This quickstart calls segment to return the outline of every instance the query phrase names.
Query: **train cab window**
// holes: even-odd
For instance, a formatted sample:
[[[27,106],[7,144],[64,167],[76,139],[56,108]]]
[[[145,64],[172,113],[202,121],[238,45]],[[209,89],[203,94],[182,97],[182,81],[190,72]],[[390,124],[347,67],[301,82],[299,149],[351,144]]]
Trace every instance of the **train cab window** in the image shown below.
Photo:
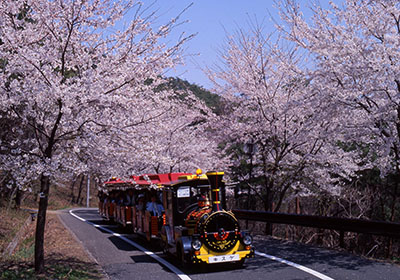
[[[182,186],[177,189],[177,194],[176,192],[178,211],[179,213],[183,213],[187,211],[187,209],[191,207],[192,205],[197,203],[197,197],[199,193],[199,191],[197,188],[189,186]]]
[[[210,186],[208,185],[198,185],[197,188],[198,192],[197,196],[200,197],[200,196],[204,197],[209,201],[211,201],[211,199]]]

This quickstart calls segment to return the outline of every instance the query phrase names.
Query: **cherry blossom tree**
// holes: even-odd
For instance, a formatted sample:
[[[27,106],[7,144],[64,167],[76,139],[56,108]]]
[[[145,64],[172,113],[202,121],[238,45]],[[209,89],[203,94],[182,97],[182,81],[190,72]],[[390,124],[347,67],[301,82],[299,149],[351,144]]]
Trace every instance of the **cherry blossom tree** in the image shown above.
[[[82,156],[92,152],[93,143],[110,144],[115,137],[130,130],[134,132],[134,127],[158,118],[162,113],[159,108],[167,110],[171,94],[169,90],[155,91],[165,70],[181,62],[181,45],[192,36],[183,36],[172,45],[165,40],[179,20],[175,18],[165,25],[155,28],[153,22],[155,15],[146,11],[138,1],[103,1],[67,0],[59,1],[37,0],[7,0],[0,3],[0,49],[1,69],[0,74],[1,88],[0,107],[1,117],[10,121],[16,120],[17,125],[13,127],[8,138],[2,138],[2,149],[9,152],[1,153],[1,168],[12,169],[17,182],[21,184],[36,178],[40,180],[40,195],[35,244],[35,271],[44,272],[44,261],[43,240],[49,189],[53,179],[66,174],[75,174],[89,169],[89,162]],[[104,145],[102,149],[105,156],[117,148]]]
[[[102,174],[104,179],[117,175],[127,178],[134,174],[180,172],[193,172],[198,168],[209,170],[218,169],[224,166],[217,148],[217,143],[212,136],[211,126],[216,117],[202,102],[190,94],[175,91],[175,95],[171,95],[167,110],[158,103],[153,105],[151,110],[158,117],[131,127],[126,127],[123,133],[119,133],[110,138],[106,138],[88,143],[90,153],[85,153],[85,158],[89,160],[89,164],[93,172]],[[105,151],[104,146],[111,147]]]
[[[286,1],[281,4],[281,14],[286,26],[281,28],[287,39],[308,54],[311,66],[308,75],[310,79],[315,98],[319,103],[319,110],[324,118],[335,118],[335,130],[337,135],[343,135],[343,140],[347,143],[356,144],[364,149],[364,165],[379,170],[381,177],[385,177],[392,182],[388,199],[382,201],[390,210],[386,217],[393,222],[397,208],[399,203],[400,181],[400,65],[400,5],[398,1],[386,0],[369,1],[359,0],[347,0],[340,6],[331,3],[327,10],[315,4],[311,6],[312,18],[306,19],[295,1]],[[386,189],[376,189],[375,195],[386,193]]]
[[[227,35],[227,45],[221,52],[221,64],[208,71],[210,79],[214,82],[217,92],[229,100],[231,106],[230,111],[221,123],[222,139],[233,152],[233,166],[241,167],[244,160],[248,169],[237,178],[262,201],[264,209],[268,211],[278,211],[289,194],[305,195],[322,193],[337,194],[340,190],[340,179],[352,176],[357,169],[356,160],[347,153],[335,147],[337,138],[332,139],[333,118],[323,118],[316,113],[314,101],[310,93],[311,85],[309,78],[306,59],[295,45],[285,44],[284,40],[265,33],[261,25],[251,24],[247,30],[241,29],[232,35]],[[238,152],[237,147],[242,148],[242,152]]]
[[[198,168],[205,170],[221,169],[224,165],[217,147],[218,143],[215,140],[210,129],[213,120],[217,119],[210,110],[198,100],[193,99],[182,102],[177,106],[169,111],[162,125],[149,127],[147,124],[146,132],[156,129],[149,134],[158,136],[151,141],[145,137],[142,138],[146,143],[138,141],[147,151],[144,158],[148,164],[150,169],[153,169],[156,173],[171,172],[193,172]]]

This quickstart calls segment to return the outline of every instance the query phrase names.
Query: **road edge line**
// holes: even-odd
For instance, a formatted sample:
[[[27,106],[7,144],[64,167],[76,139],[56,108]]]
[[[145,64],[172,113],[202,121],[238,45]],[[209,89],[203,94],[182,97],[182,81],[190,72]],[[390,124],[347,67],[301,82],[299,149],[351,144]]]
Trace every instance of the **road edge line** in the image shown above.
[[[176,267],[170,263],[166,261],[159,256],[157,255],[153,252],[148,250],[135,242],[117,233],[116,233],[109,229],[101,226],[99,225],[86,220],[73,213],[74,210],[69,210],[69,213],[74,217],[93,226],[97,228],[99,228],[117,237],[131,245],[142,251],[146,254],[165,266],[178,276],[180,279],[185,280],[191,280],[191,278]]]
[[[320,279],[325,280],[334,280],[334,279],[321,273],[304,266],[287,260],[274,256],[260,252],[256,251],[255,252],[256,255],[270,259],[274,261],[278,261],[279,262],[293,267],[303,271],[307,273],[311,274]]]

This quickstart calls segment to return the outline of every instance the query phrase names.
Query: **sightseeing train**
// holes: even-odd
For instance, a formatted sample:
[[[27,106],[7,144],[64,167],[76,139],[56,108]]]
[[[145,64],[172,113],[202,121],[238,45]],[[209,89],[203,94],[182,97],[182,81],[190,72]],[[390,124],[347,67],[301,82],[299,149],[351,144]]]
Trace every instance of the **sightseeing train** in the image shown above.
[[[175,255],[184,265],[197,264],[234,263],[241,266],[247,258],[254,257],[254,248],[252,244],[252,237],[248,231],[241,230],[238,221],[232,212],[225,210],[225,185],[223,179],[223,172],[208,172],[203,175],[201,170],[197,170],[196,174],[186,173],[149,174],[134,176],[125,181],[115,178],[105,182],[99,192],[99,211],[103,218],[120,224],[127,229],[143,236],[150,242],[160,242],[163,251]]]

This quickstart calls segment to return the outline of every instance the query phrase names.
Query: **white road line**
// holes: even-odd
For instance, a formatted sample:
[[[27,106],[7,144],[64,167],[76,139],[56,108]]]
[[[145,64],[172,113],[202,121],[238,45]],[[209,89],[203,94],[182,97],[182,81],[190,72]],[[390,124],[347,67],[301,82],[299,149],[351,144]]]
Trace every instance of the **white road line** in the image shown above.
[[[100,228],[105,231],[123,240],[129,244],[133,246],[142,251],[162,264],[168,268],[177,275],[180,279],[185,280],[190,280],[191,278],[176,267],[171,264],[160,257],[153,252],[148,250],[135,242],[119,234],[114,232],[109,229],[93,223],[86,220],[73,213],[73,210],[70,210],[69,213],[76,218],[89,224],[97,228]],[[316,271],[306,267],[284,259],[274,256],[266,254],[261,252],[255,251],[256,255],[263,257],[294,267],[307,273],[311,274],[320,279],[325,280],[334,280],[334,279]]]
[[[259,256],[263,257],[276,261],[283,263],[296,268],[313,275],[318,278],[320,279],[327,280],[335,280],[332,278],[327,276],[316,271],[306,267],[292,262],[278,257],[266,254],[261,252],[255,251],[255,254]]]
[[[73,213],[73,210],[70,210],[69,213],[76,218],[89,224],[97,228],[99,228],[121,239],[131,245],[142,251],[157,261],[165,266],[177,275],[180,279],[185,280],[190,280],[191,278],[176,267],[151,251],[149,251],[145,248],[133,241],[123,236],[97,224],[95,224],[84,219]]]

